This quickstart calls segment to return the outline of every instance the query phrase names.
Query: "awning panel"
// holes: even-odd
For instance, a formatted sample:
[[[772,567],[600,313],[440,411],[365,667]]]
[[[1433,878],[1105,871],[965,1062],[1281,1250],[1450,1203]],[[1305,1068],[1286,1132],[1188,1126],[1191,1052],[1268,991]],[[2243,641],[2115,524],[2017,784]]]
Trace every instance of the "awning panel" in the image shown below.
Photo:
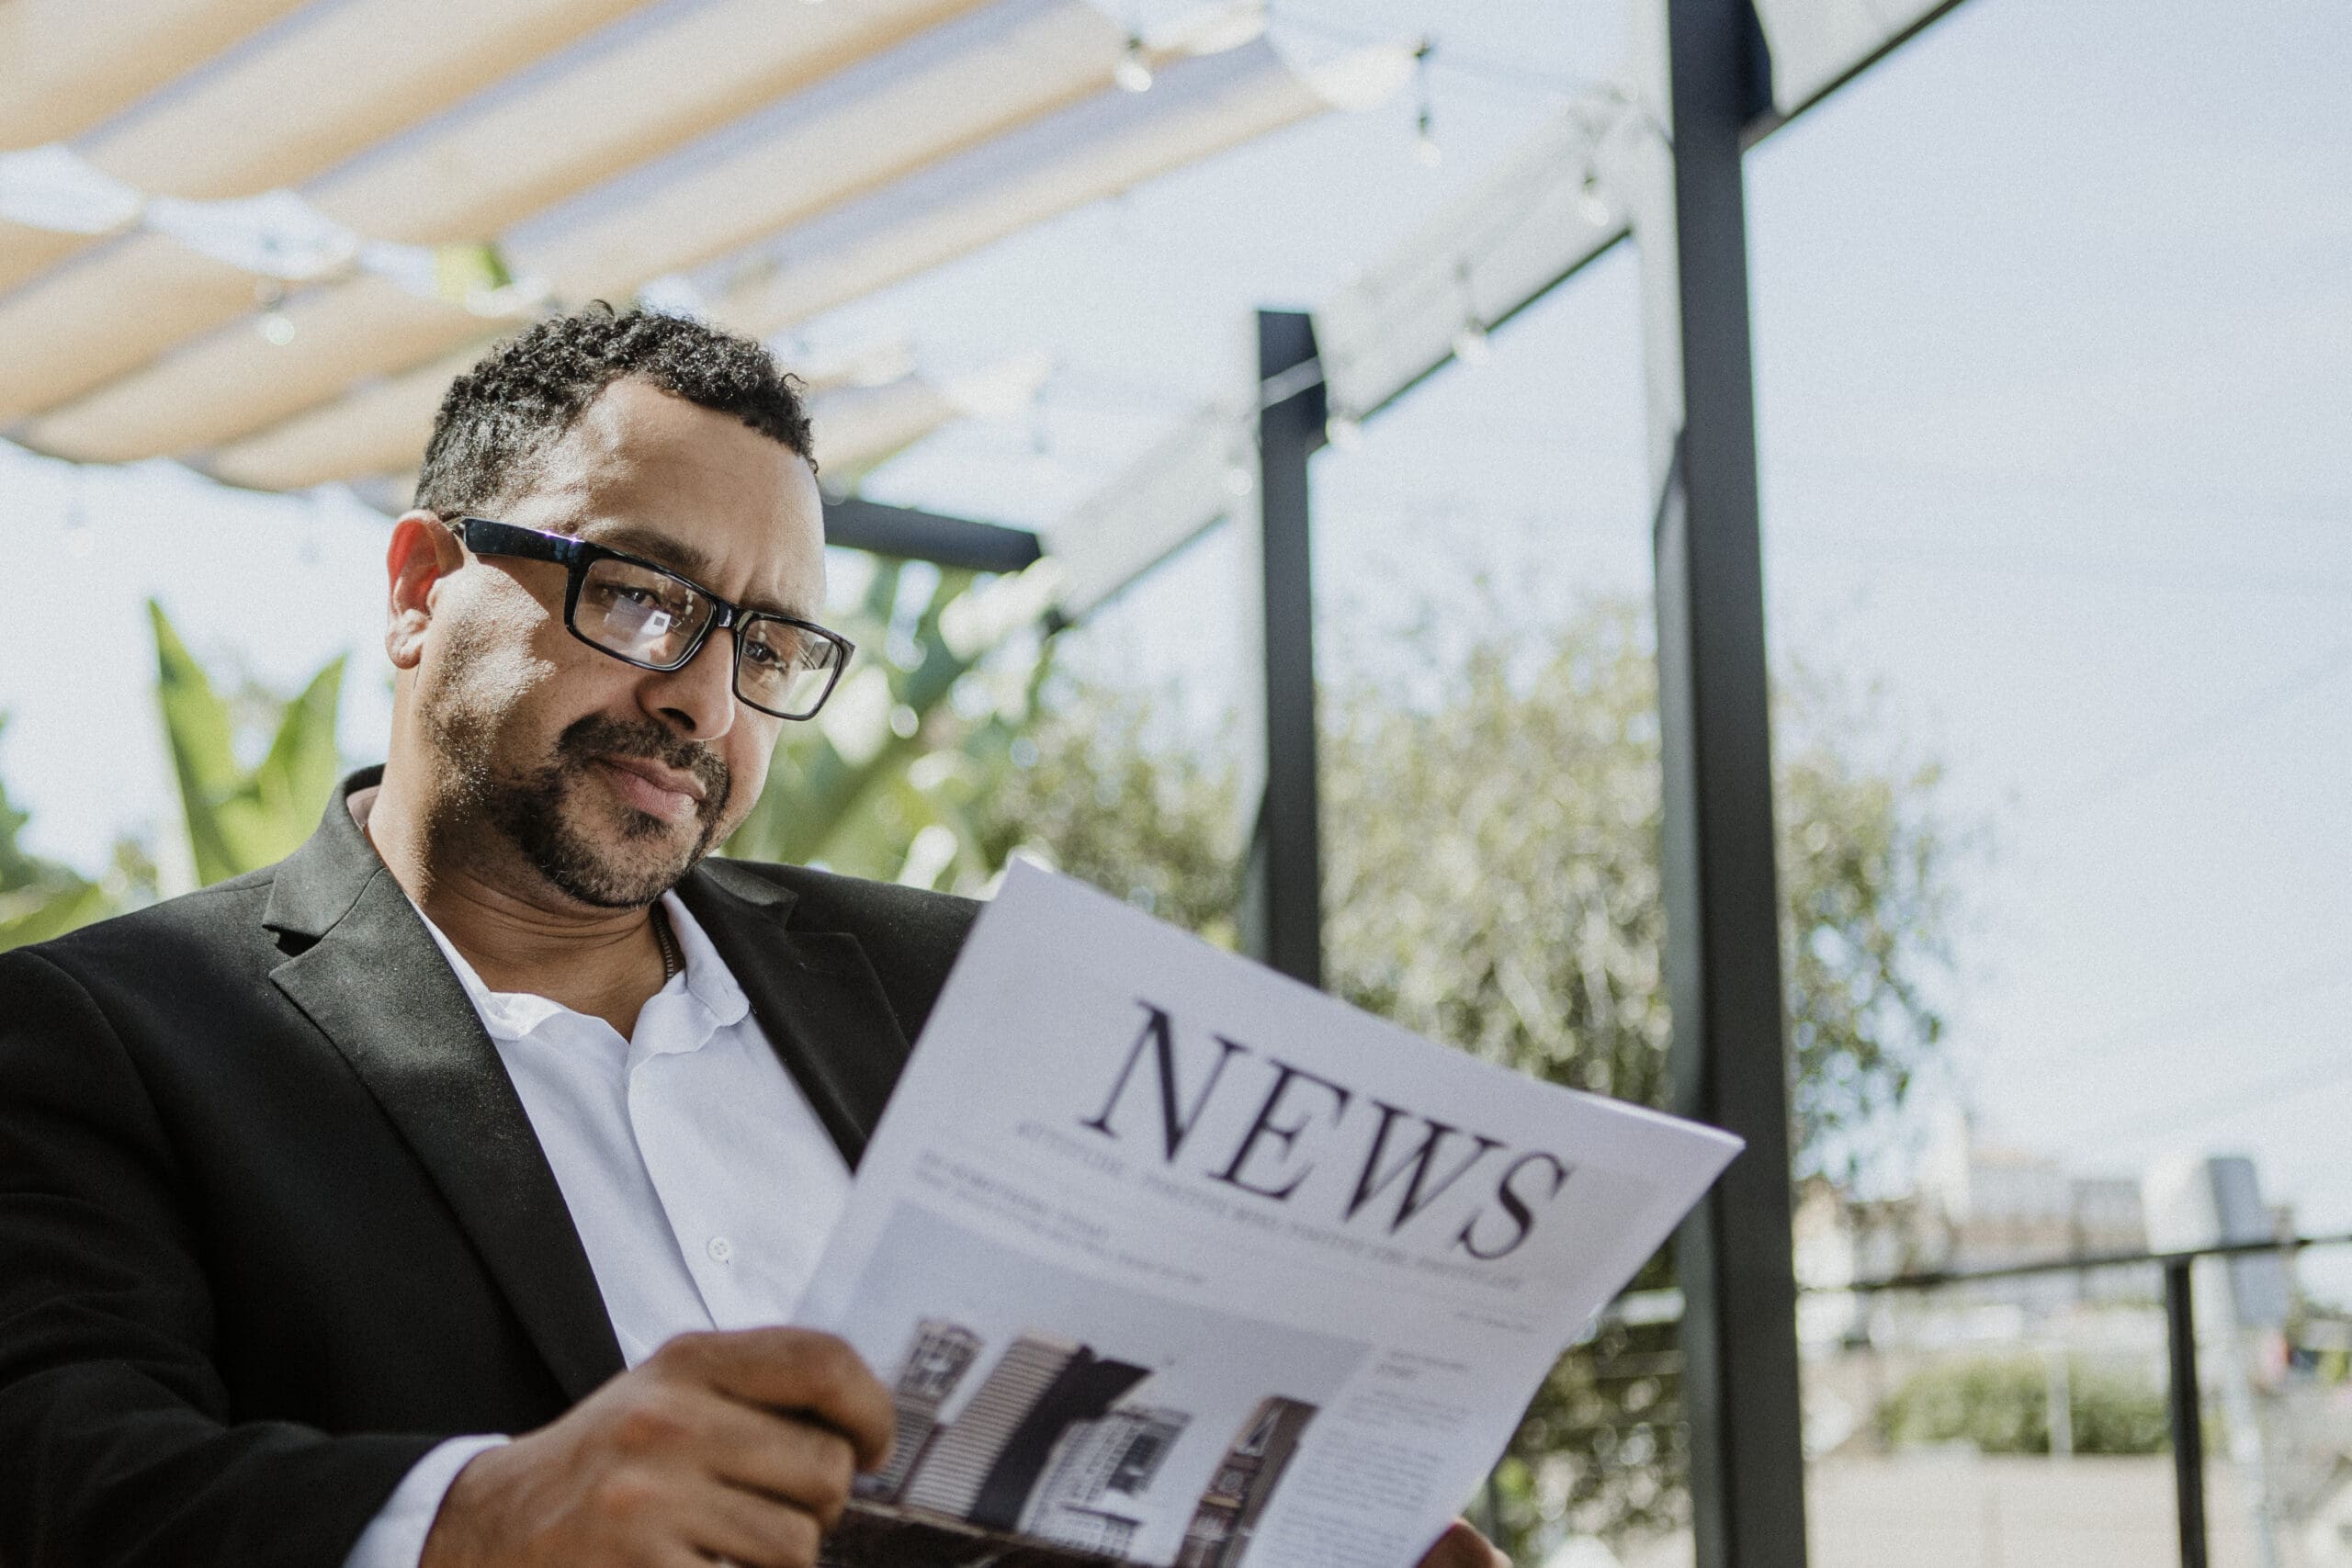
[[[769,267],[754,272],[720,300],[717,314],[729,324],[750,333],[774,332],[1061,213],[1327,110],[1376,101],[1403,83],[1411,57],[1403,48],[1367,50],[1311,75],[1293,70],[1264,39],[1225,52],[1186,60],[1162,70],[1149,93],[1097,96],[1058,115],[981,146],[787,234],[767,249]]]
[[[145,99],[75,147],[91,164],[148,194],[191,198],[242,197],[307,180],[429,114],[459,101],[647,0],[501,0],[496,4],[458,4],[447,0],[345,0],[339,5],[310,5],[257,39]],[[0,224],[0,288],[17,285],[58,259],[58,237]]]
[[[28,148],[82,135],[183,73],[210,59],[303,3],[300,0],[26,0],[0,6],[0,148]]]

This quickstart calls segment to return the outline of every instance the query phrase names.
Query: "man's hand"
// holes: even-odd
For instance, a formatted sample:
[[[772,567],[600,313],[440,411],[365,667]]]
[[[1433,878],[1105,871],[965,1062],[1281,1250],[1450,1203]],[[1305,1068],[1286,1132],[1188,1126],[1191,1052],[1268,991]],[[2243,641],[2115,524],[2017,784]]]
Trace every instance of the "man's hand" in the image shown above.
[[[831,1336],[787,1328],[682,1335],[548,1426],[473,1458],[451,1484],[424,1547],[420,1568],[571,1568],[588,1563],[667,1568],[706,1568],[713,1558],[753,1568],[808,1568],[847,1503],[854,1473],[881,1463],[890,1441],[892,1409],[888,1393],[847,1345]]]
[[[1511,1568],[1510,1559],[1497,1549],[1464,1519],[1456,1518],[1430,1548],[1419,1563],[1419,1568]]]

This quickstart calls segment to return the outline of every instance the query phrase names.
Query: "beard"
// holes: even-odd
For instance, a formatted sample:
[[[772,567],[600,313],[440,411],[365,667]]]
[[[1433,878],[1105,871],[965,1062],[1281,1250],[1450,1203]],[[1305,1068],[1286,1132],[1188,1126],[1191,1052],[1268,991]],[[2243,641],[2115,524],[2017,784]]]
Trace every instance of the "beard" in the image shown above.
[[[602,908],[642,908],[673,886],[709,852],[726,817],[732,779],[728,765],[700,742],[684,740],[658,723],[592,715],[573,722],[558,736],[549,761],[526,773],[478,775],[470,791],[482,821],[506,840],[548,883],[580,903]],[[649,759],[694,776],[706,791],[693,821],[683,826],[623,805],[617,831],[591,829],[580,820],[593,809],[576,795],[603,758]]]

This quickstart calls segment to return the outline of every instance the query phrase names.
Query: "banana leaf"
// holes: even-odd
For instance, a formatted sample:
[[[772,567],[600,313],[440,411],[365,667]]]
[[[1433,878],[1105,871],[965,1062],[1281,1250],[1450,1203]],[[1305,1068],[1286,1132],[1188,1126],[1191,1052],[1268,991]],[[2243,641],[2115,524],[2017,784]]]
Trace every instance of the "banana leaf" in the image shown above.
[[[283,705],[271,745],[260,763],[248,771],[238,763],[234,751],[234,724],[229,706],[174,629],[159,604],[149,601],[157,649],[159,702],[198,879],[204,886],[258,869],[285,857],[311,832],[340,773],[335,730],[345,660],[339,657],[319,671],[299,695]]]

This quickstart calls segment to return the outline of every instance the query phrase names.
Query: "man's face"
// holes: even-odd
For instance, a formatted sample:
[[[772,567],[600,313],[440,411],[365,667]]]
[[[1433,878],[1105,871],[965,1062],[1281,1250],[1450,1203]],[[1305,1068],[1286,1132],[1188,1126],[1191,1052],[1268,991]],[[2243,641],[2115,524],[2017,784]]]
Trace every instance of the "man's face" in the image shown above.
[[[579,641],[563,623],[567,569],[553,563],[471,554],[436,585],[423,655],[407,696],[439,782],[432,831],[444,847],[499,863],[478,872],[525,875],[582,905],[621,908],[649,904],[738,825],[760,795],[780,722],[733,696],[734,633],[714,629],[690,663],[670,673],[639,670]],[[608,387],[532,470],[527,493],[498,506],[498,521],[583,537],[655,562],[739,604],[813,620],[824,596],[820,499],[807,461],[768,436],[640,380]]]

